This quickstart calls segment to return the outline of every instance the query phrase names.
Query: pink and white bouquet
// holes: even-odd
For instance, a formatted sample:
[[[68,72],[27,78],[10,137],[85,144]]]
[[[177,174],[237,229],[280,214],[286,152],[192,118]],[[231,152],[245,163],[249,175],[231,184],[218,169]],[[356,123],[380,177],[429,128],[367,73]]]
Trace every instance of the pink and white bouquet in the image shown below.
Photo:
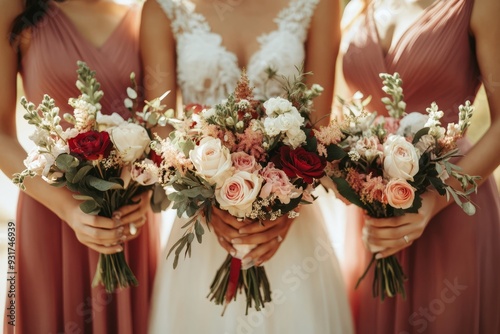
[[[476,181],[478,177],[466,175],[450,159],[458,155],[457,141],[462,137],[470,124],[473,108],[468,101],[460,107],[458,124],[451,123],[445,128],[440,125],[443,113],[434,102],[427,110],[427,114],[416,112],[405,114],[406,105],[403,99],[402,80],[396,72],[394,75],[382,74],[384,92],[390,96],[382,99],[389,113],[389,117],[378,116],[374,113],[367,112],[364,108],[369,99],[363,101],[361,96],[354,96],[353,102],[342,101],[345,117],[343,121],[334,121],[328,126],[316,131],[315,135],[318,140],[318,152],[329,161],[325,172],[335,183],[340,194],[352,203],[362,208],[368,216],[378,218],[399,216],[408,213],[417,213],[422,204],[422,194],[433,190],[444,196],[451,197],[470,215],[475,214],[475,208],[469,197],[477,188]],[[405,276],[395,255],[377,260],[375,255],[358,283],[362,280],[372,265],[376,261],[373,289],[373,297],[380,296],[382,300],[387,296],[392,297],[399,293],[405,296],[404,282]],[[445,183],[449,177],[459,181],[461,189],[457,190]]]
[[[298,215],[297,207],[303,203],[310,203],[315,199],[311,193],[318,179],[324,176],[325,159],[317,154],[312,130],[309,123],[309,116],[312,109],[311,100],[320,94],[322,88],[316,84],[309,90],[302,81],[302,75],[293,82],[285,82],[287,96],[271,98],[263,102],[254,99],[247,77],[243,75],[234,93],[218,105],[207,107],[196,105],[187,106],[185,118],[181,121],[173,122],[176,128],[166,140],[157,139],[151,146],[160,158],[160,183],[174,189],[168,196],[173,203],[179,217],[185,215],[192,218],[185,224],[186,232],[169,251],[175,254],[174,269],[183,250],[190,255],[192,242],[196,238],[201,243],[204,232],[203,223],[209,224],[214,206],[227,211],[239,220],[250,220],[257,224],[286,215],[293,218]],[[210,289],[210,298],[217,304],[228,304],[236,295],[237,288],[246,293],[247,309],[254,304],[257,310],[271,300],[270,286],[263,267],[243,266],[241,260],[255,245],[233,245],[238,251],[234,258],[229,254],[217,273]]]
[[[84,62],[78,62],[78,77],[77,86],[81,92],[79,98],[70,98],[69,103],[74,110],[72,114],[64,114],[64,120],[73,125],[63,129],[59,109],[48,95],[44,95],[43,102],[37,107],[22,97],[21,103],[26,110],[25,119],[36,128],[34,134],[29,137],[36,145],[24,162],[27,169],[13,176],[13,182],[25,190],[24,181],[26,177],[40,176],[51,185],[59,187],[65,186],[74,193],[73,197],[82,201],[80,208],[85,213],[111,218],[114,211],[124,205],[131,204],[133,197],[153,187],[157,180],[154,175],[134,166],[140,161],[147,163],[151,138],[151,128],[159,123],[164,123],[169,116],[169,112],[162,113],[161,98],[146,104],[141,114],[133,111],[137,104],[137,95],[135,87],[126,89],[128,97],[124,102],[131,113],[128,121],[115,112],[109,115],[102,114],[100,100],[104,94],[95,78],[95,72],[91,71]],[[137,285],[137,281],[127,263],[123,252],[110,255],[100,254],[97,270],[92,285],[103,284],[107,292],[113,292],[116,288]],[[136,86],[133,73],[131,77],[132,86]]]

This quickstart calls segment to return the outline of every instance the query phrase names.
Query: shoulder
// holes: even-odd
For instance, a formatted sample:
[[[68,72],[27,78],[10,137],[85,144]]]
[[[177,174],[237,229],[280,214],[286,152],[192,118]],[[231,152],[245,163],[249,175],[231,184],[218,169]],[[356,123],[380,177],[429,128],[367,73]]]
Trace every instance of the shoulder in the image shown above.
[[[168,15],[169,11],[169,7],[170,0],[146,0],[143,6],[142,11],[142,20],[151,20],[168,19],[170,15]]]

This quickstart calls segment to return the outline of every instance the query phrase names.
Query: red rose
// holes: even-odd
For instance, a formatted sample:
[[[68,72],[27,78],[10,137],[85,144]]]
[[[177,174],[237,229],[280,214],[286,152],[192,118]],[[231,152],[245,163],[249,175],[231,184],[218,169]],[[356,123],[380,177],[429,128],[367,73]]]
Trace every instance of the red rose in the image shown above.
[[[313,183],[313,179],[318,179],[324,176],[324,169],[326,165],[326,160],[315,153],[306,151],[304,148],[300,147],[294,150],[293,150],[288,146],[281,146],[277,155],[272,159],[274,163],[282,169],[289,178],[299,177],[309,184]]]
[[[163,160],[162,156],[158,154],[153,150],[151,150],[149,154],[149,159],[153,161],[154,162],[156,166],[160,166],[163,161]]]
[[[103,158],[107,158],[112,148],[112,143],[110,137],[108,133],[104,131],[100,132],[96,131],[90,131],[78,134],[77,136],[68,140],[69,148],[71,153],[82,157],[87,160],[98,160]]]

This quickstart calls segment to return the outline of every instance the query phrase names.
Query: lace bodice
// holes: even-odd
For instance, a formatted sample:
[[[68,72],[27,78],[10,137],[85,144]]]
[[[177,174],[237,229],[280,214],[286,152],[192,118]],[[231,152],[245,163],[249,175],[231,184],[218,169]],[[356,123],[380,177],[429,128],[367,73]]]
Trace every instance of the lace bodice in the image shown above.
[[[182,93],[184,103],[197,103],[209,105],[215,104],[232,92],[241,74],[236,55],[225,48],[222,44],[222,38],[219,34],[212,32],[204,16],[195,11],[195,4],[187,0],[157,0],[171,21],[172,30],[176,39],[177,63],[177,81]],[[266,70],[271,69],[277,71],[280,75],[291,76],[297,74],[296,68],[301,66],[305,58],[305,51],[304,44],[311,19],[315,8],[319,0],[290,0],[288,6],[281,10],[275,20],[278,29],[257,37],[260,46],[250,59],[246,71],[251,83],[255,87],[254,92],[255,97],[262,98],[279,95],[282,91],[281,86],[276,80],[269,80]]]

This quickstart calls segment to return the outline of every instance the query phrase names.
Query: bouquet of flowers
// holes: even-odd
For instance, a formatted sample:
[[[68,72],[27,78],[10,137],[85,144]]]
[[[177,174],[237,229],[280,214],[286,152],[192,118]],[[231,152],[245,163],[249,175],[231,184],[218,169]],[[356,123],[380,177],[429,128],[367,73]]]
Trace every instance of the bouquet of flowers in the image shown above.
[[[340,194],[350,202],[364,209],[367,215],[376,218],[400,216],[406,213],[417,213],[422,204],[421,195],[427,191],[434,190],[443,196],[452,197],[469,216],[475,214],[475,208],[468,197],[477,189],[476,181],[478,177],[465,174],[449,160],[458,155],[457,140],[461,138],[470,124],[473,108],[468,101],[459,108],[459,124],[449,123],[446,129],[442,127],[440,121],[443,113],[434,102],[427,110],[427,115],[416,112],[405,114],[406,105],[403,100],[402,81],[396,72],[394,75],[382,74],[384,92],[390,96],[382,99],[391,117],[378,116],[363,109],[370,99],[363,100],[361,95],[349,102],[341,100],[344,108],[345,119],[340,122],[334,121],[327,127],[322,128],[316,132],[318,143],[318,152],[329,161],[325,172],[335,183]],[[374,297],[392,297],[399,293],[406,297],[403,283],[405,276],[395,255],[376,260],[375,255],[359,281],[358,286],[372,265],[376,261],[374,280],[372,288]],[[454,178],[460,182],[461,190],[457,190],[445,183],[448,178]]]
[[[279,97],[269,99],[264,102],[254,99],[246,75],[242,76],[233,94],[219,104],[211,107],[196,105],[187,106],[184,120],[174,122],[175,129],[166,141],[158,139],[152,143],[152,149],[161,157],[159,178],[161,184],[174,189],[168,196],[179,217],[185,215],[189,217],[184,235],[175,243],[170,252],[174,252],[174,269],[182,251],[190,255],[192,242],[196,238],[201,243],[204,232],[203,221],[209,224],[214,206],[227,211],[239,220],[247,219],[257,224],[286,215],[293,218],[299,214],[294,210],[302,203],[310,203],[315,199],[311,194],[317,179],[323,176],[326,160],[317,154],[312,130],[309,126],[309,118],[312,107],[312,99],[320,94],[322,88],[316,84],[309,89],[302,81],[303,73],[293,81],[283,82],[287,98]],[[257,311],[271,300],[270,286],[264,267],[242,266],[241,258],[256,245],[233,245],[239,251],[234,257],[228,256],[216,274],[210,289],[209,298],[219,305],[224,303],[224,308],[235,297],[238,289],[245,291],[247,310],[254,305]]]
[[[70,98],[69,103],[74,109],[73,114],[64,114],[64,120],[73,125],[63,130],[59,109],[48,95],[44,95],[43,102],[37,107],[22,97],[21,104],[26,110],[24,118],[37,129],[30,138],[36,145],[24,162],[27,168],[13,177],[14,183],[24,190],[24,181],[26,177],[40,176],[51,185],[59,187],[65,186],[74,193],[73,197],[82,201],[80,208],[84,213],[111,218],[114,211],[124,205],[131,204],[133,196],[152,188],[157,179],[134,165],[138,161],[147,161],[151,134],[149,129],[159,123],[165,125],[169,112],[162,113],[164,106],[160,105],[161,98],[146,103],[142,114],[133,111],[137,104],[137,96],[134,75],[131,75],[132,86],[127,89],[128,98],[124,101],[131,114],[130,119],[126,120],[116,113],[104,116],[101,112],[101,106],[99,102],[103,95],[94,73],[82,62],[78,62],[78,80],[76,84],[81,92],[79,98]],[[110,255],[100,254],[98,265],[92,286],[102,283],[107,292],[113,292],[116,288],[137,285],[137,281],[127,263],[123,252]]]

